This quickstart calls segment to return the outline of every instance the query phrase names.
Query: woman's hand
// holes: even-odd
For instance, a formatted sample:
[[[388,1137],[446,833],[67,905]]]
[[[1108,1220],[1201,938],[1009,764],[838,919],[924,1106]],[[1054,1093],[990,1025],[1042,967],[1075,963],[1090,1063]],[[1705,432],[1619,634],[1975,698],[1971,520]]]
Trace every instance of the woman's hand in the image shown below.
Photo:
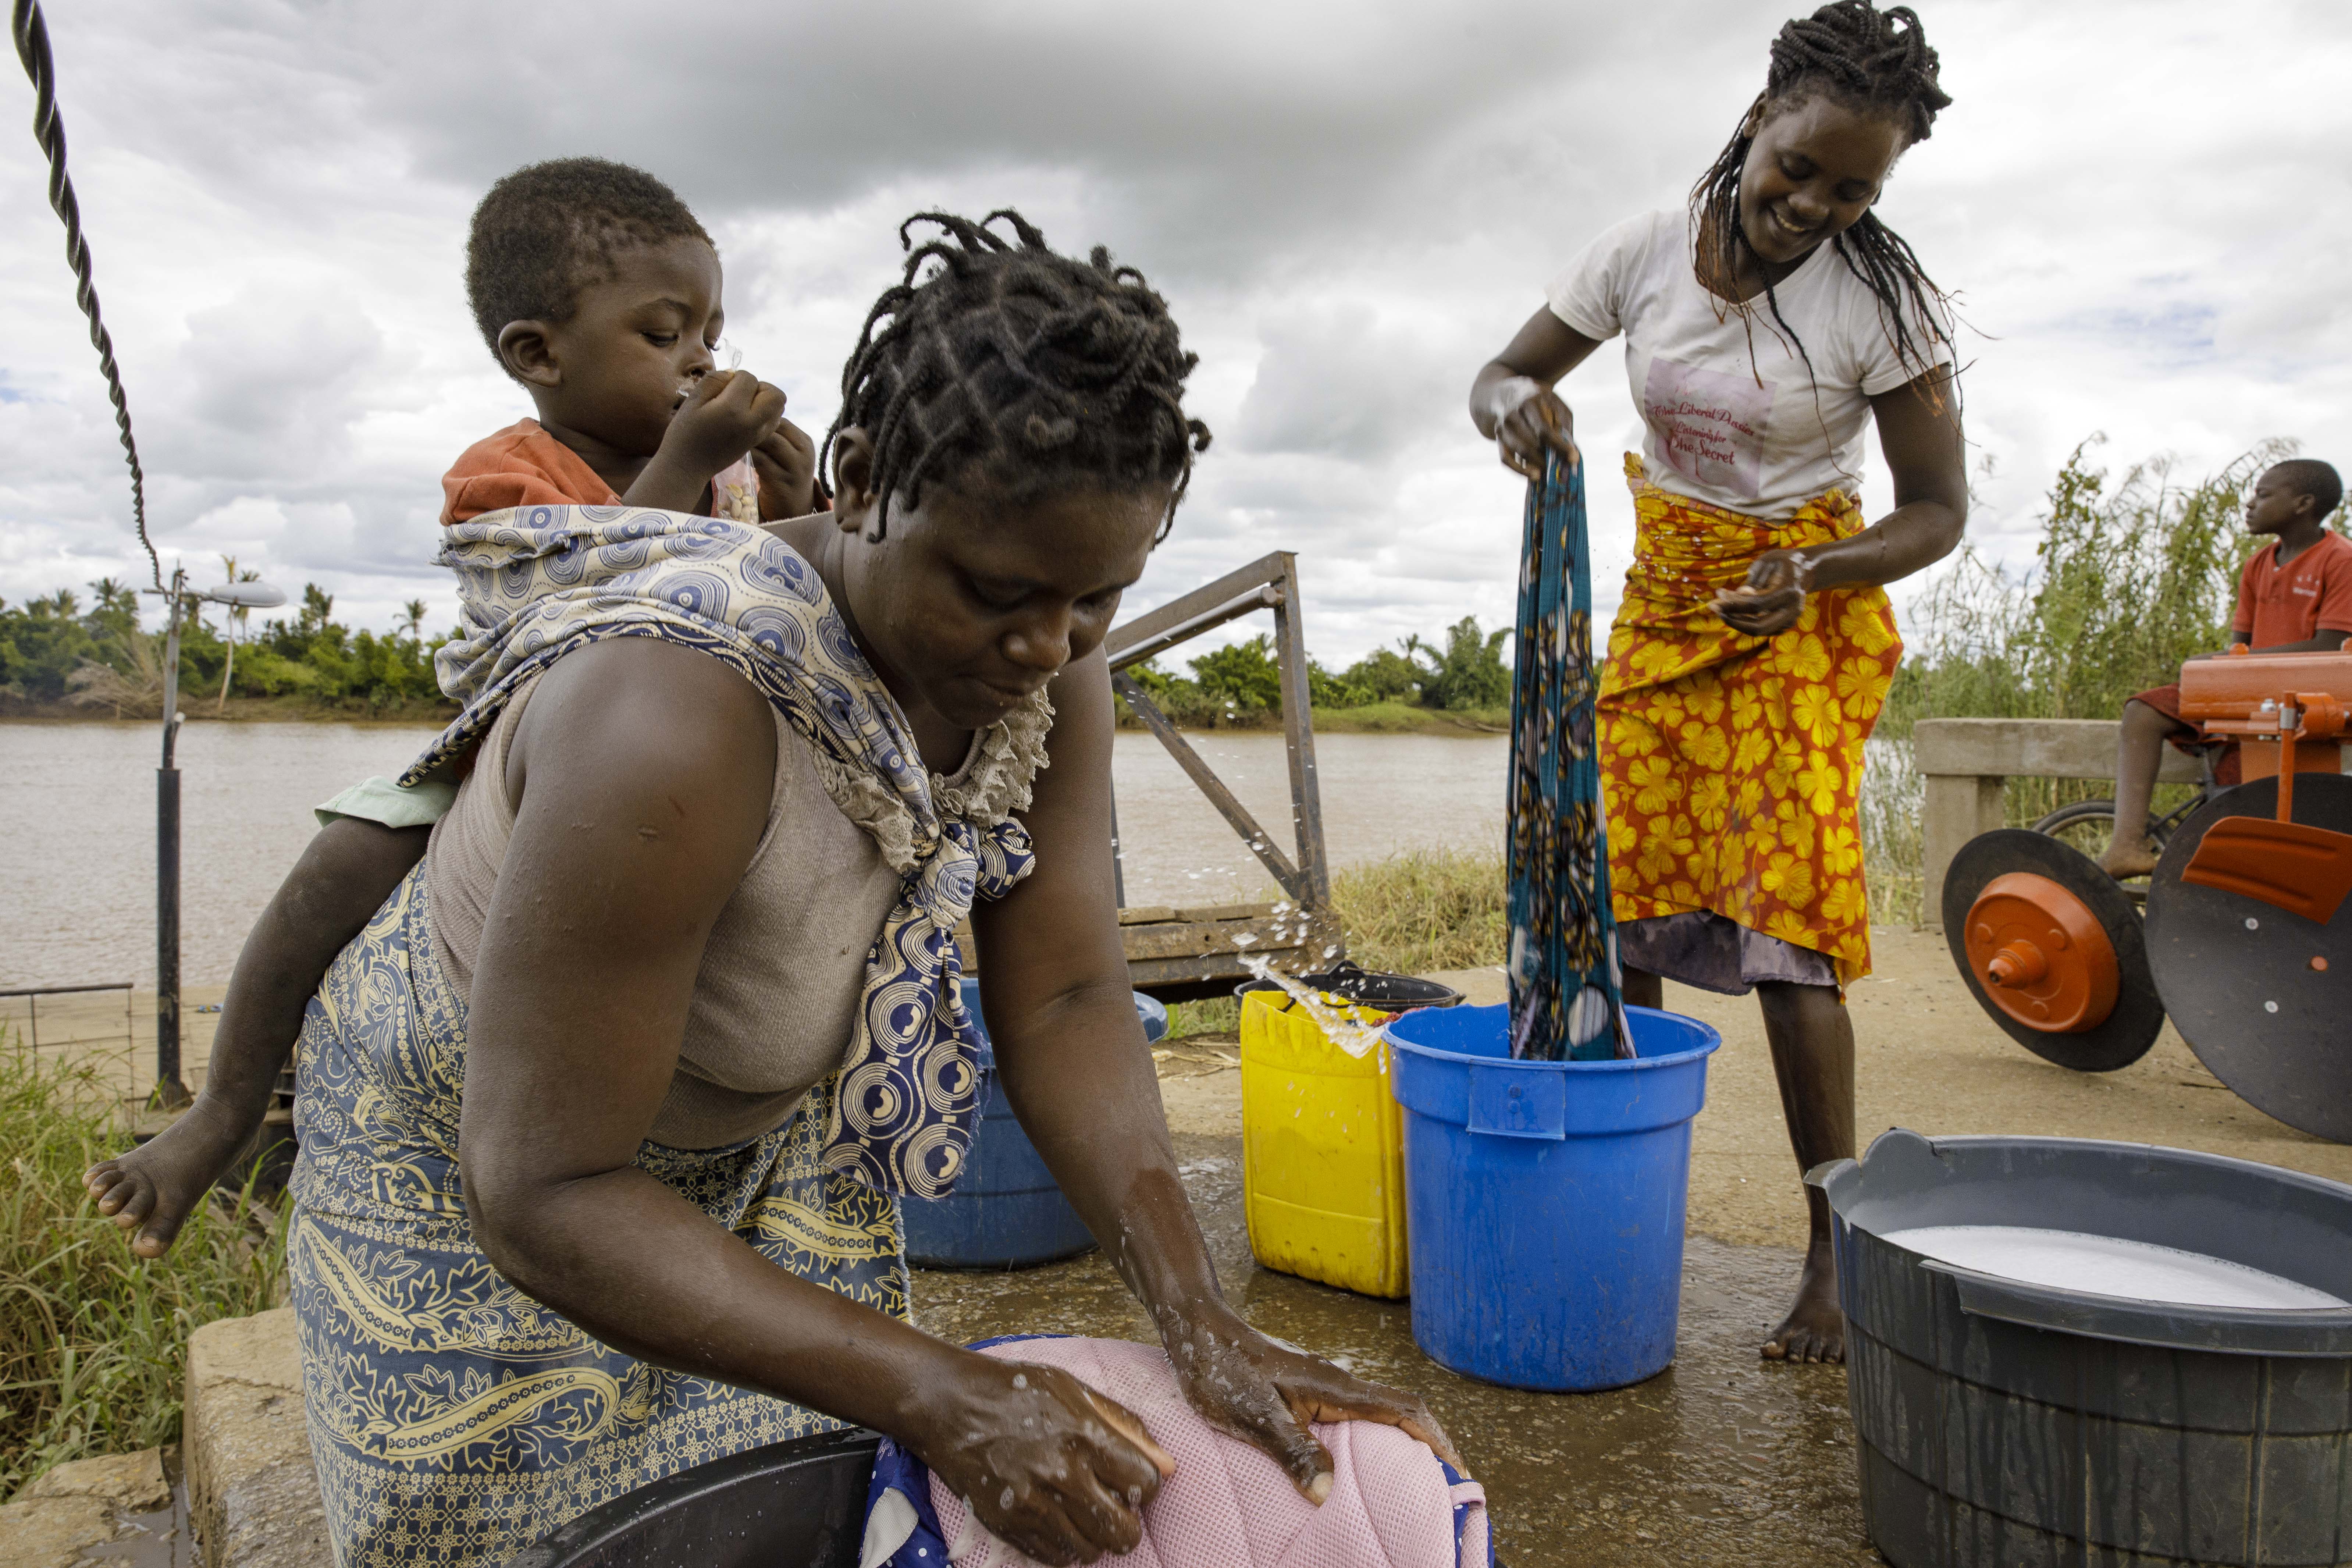
[[[1735,629],[1752,637],[1769,637],[1797,622],[1811,588],[1812,563],[1801,550],[1772,550],[1760,554],[1751,565],[1744,585],[1718,593],[1711,606],[1721,619]]]
[[[1150,1437],[1139,1418],[1060,1369],[961,1352],[957,1374],[940,1383],[903,1440],[974,1512],[993,1534],[1042,1563],[1093,1563],[1104,1554],[1129,1552],[1141,1540],[1141,1511],[1176,1465]]]
[[[1489,429],[1504,465],[1530,480],[1540,477],[1547,447],[1570,459],[1575,457],[1572,412],[1555,392],[1529,376],[1515,375],[1498,379],[1484,389],[1479,423]]]
[[[1333,1468],[1328,1453],[1309,1430],[1309,1423],[1361,1420],[1396,1426],[1421,1441],[1458,1471],[1465,1468],[1433,1415],[1414,1395],[1360,1381],[1328,1362],[1269,1340],[1226,1310],[1192,1320],[1167,1337],[1167,1351],[1192,1405],[1211,1425],[1266,1452],[1279,1463],[1303,1496],[1319,1506],[1330,1495]]]

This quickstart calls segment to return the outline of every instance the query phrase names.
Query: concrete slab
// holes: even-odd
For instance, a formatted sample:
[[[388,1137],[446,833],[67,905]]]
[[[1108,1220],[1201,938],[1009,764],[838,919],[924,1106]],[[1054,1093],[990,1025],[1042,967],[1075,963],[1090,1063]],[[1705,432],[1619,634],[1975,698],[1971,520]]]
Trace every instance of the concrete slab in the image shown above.
[[[190,1341],[184,1435],[191,1521],[208,1568],[303,1568],[331,1561],[302,1409],[300,1368],[292,1309],[283,1308],[247,1318],[217,1321],[199,1329]]]
[[[151,1561],[169,1568],[173,1498],[162,1447],[130,1454],[107,1456],[58,1465],[26,1485],[0,1511],[0,1568],[63,1568]],[[161,1555],[142,1549],[160,1545]]]

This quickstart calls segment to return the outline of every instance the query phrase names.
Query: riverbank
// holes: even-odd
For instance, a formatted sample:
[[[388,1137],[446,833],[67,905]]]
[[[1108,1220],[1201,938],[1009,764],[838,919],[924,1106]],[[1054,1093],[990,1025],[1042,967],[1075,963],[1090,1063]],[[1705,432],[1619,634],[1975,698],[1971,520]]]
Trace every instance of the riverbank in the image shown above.
[[[433,700],[375,704],[359,699],[324,699],[308,696],[232,697],[223,708],[212,695],[184,696],[181,710],[190,721],[381,723],[445,725],[460,711],[456,705]],[[1312,723],[1318,733],[1481,735],[1507,733],[1507,708],[1449,710],[1391,702],[1351,708],[1314,708]],[[64,701],[42,702],[0,694],[0,721],[155,721],[161,711],[153,701],[80,705]],[[1224,718],[1211,725],[1180,721],[1178,729],[1190,732],[1281,731],[1280,712],[1265,710]],[[1141,722],[1122,712],[1120,727],[1140,731]]]

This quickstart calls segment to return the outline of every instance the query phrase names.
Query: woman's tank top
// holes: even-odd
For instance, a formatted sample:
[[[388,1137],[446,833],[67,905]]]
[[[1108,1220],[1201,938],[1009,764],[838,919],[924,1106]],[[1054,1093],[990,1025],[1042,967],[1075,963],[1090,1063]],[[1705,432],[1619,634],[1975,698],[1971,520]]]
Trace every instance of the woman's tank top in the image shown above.
[[[842,1064],[848,1050],[869,949],[898,894],[899,881],[867,833],[849,820],[826,793],[803,739],[777,714],[776,775],[765,827],[740,883],[711,928],[691,1001],[677,1069],[648,1135],[656,1142],[685,1150],[720,1147],[762,1134],[783,1122],[803,1092]],[[490,901],[514,822],[507,784],[506,754],[532,691],[527,689],[511,700],[482,742],[478,763],[433,833],[425,859],[429,921],[438,957],[460,991],[468,998]],[[934,785],[1004,805],[1024,804],[1029,771],[985,754],[978,737],[955,774],[934,777]]]

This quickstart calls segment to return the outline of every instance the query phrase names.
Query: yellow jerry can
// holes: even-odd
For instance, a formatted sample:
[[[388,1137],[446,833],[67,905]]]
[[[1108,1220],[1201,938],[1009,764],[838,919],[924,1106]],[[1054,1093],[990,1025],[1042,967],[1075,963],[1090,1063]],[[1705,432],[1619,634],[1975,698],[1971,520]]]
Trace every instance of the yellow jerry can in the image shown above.
[[[1392,1095],[1386,1038],[1360,1058],[1343,1050],[1296,999],[1280,991],[1253,991],[1244,994],[1240,1025],[1245,1213],[1253,1253],[1263,1267],[1373,1296],[1402,1299],[1409,1290],[1401,1111]],[[1385,1023],[1392,1015],[1328,999],[1334,1013],[1371,1027]]]

